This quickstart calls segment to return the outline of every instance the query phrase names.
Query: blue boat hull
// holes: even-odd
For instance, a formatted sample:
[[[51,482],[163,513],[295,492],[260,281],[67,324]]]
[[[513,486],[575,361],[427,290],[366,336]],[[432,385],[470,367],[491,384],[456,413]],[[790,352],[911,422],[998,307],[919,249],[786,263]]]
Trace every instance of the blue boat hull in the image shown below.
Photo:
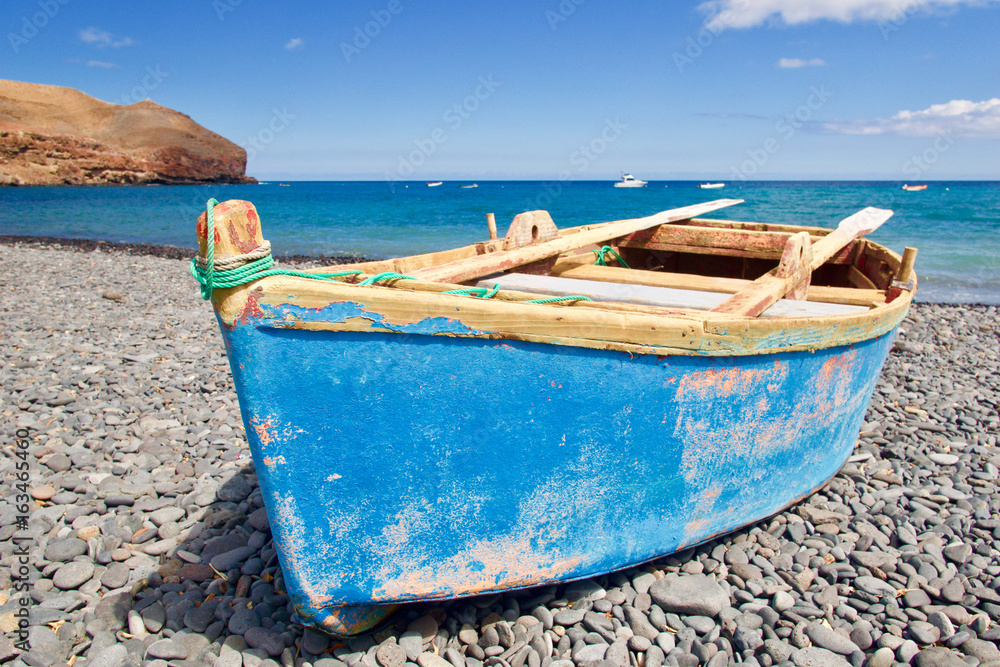
[[[264,311],[223,327],[246,429],[289,594],[302,618],[337,634],[349,634],[370,627],[396,603],[429,598],[464,596],[587,577],[651,560],[767,517],[822,486],[849,457],[896,329],[856,344],[817,350],[743,356],[654,355],[470,336],[440,335],[441,331],[359,332],[282,328],[283,313]],[[338,321],[338,315],[319,311],[310,319]]]

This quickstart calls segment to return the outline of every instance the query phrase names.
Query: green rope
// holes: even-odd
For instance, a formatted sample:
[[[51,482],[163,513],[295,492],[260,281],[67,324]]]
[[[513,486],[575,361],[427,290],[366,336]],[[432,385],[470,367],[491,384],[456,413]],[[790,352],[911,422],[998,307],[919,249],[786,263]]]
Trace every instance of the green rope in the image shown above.
[[[599,251],[594,251],[598,257],[594,265],[607,266],[605,256],[609,253],[614,256],[624,268],[630,268],[621,255],[608,245],[604,245]]]
[[[315,273],[271,268],[274,264],[273,258],[269,255],[233,269],[216,271],[214,265],[214,207],[220,203],[213,198],[208,200],[206,207],[207,221],[206,252],[206,268],[198,267],[196,258],[192,258],[190,266],[191,274],[200,283],[202,299],[210,300],[214,290],[234,287],[254,281],[268,276],[285,275],[317,280],[332,280],[339,277],[361,274],[360,269],[333,273]]]
[[[365,286],[370,286],[380,282],[391,280],[398,280],[402,279],[407,280],[416,280],[416,277],[393,272],[384,272],[372,276],[358,283],[358,285]]]
[[[214,290],[234,287],[270,276],[283,275],[318,280],[332,280],[342,277],[363,274],[359,269],[333,273],[311,273],[291,270],[273,269],[274,261],[270,254],[233,269],[216,271],[214,255],[214,207],[220,203],[212,197],[206,204],[207,231],[206,236],[206,268],[201,268],[197,262],[197,258],[192,258],[190,265],[191,274],[200,283],[202,299],[210,300]],[[500,289],[499,285],[494,285],[491,289],[471,287],[447,291],[443,294],[466,295],[487,299],[495,296]],[[370,286],[384,281],[399,280],[415,280],[417,277],[393,272],[384,272],[372,276],[362,281],[357,285]],[[519,303],[541,304],[574,301],[592,301],[587,297],[580,295],[563,296],[523,301]],[[624,264],[619,255],[608,246],[604,246],[600,254],[599,263],[603,264],[604,251],[610,251]]]
[[[593,301],[589,298],[581,295],[568,295],[568,296],[544,298],[545,299],[540,299],[521,301],[521,303],[543,304],[570,301]]]
[[[480,288],[474,287],[446,291],[442,294],[457,295],[464,295],[473,296],[484,299],[488,299],[496,295],[500,288],[499,284],[495,284],[492,289],[484,287]]]

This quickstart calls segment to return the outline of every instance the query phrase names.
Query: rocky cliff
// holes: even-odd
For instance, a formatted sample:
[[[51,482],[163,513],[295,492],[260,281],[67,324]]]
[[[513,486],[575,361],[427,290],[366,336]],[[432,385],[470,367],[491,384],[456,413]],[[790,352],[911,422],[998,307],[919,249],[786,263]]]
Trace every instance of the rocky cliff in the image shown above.
[[[187,183],[252,183],[256,180],[246,176],[246,150],[197,124],[187,116],[148,100],[127,106],[110,104],[70,88],[0,80],[0,185],[182,184]]]

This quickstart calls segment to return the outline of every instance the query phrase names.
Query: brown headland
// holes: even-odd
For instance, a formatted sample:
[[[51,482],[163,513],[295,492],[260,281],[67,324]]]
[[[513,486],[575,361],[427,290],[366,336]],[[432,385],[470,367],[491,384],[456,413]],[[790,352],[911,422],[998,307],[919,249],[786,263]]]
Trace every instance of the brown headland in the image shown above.
[[[0,79],[0,185],[60,185],[254,183],[255,179],[245,176],[247,151],[225,138],[206,129],[186,115],[147,100],[125,106],[104,102],[75,89]]]

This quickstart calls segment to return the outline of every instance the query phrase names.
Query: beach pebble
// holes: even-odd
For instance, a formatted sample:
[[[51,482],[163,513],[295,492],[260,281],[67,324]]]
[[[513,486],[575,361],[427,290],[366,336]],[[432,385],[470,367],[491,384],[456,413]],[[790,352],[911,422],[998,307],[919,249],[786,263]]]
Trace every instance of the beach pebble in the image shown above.
[[[52,579],[53,586],[62,590],[70,590],[78,588],[83,584],[92,578],[95,572],[95,567],[91,562],[83,561],[73,561],[62,566],[58,569]]]
[[[666,577],[653,583],[649,590],[652,600],[665,611],[714,617],[731,604],[729,596],[716,581],[704,575],[687,575],[682,577]]]
[[[806,647],[793,653],[791,657],[793,662],[796,667],[847,667],[851,664],[843,657],[826,649],[818,647]]]
[[[248,646],[252,648],[258,648],[264,651],[272,657],[280,656],[285,646],[283,639],[278,635],[264,628],[255,626],[248,628],[244,634],[244,638]]]
[[[394,640],[390,641],[388,640],[379,645],[375,655],[376,660],[381,667],[403,667],[408,659],[405,650],[398,645]]]

